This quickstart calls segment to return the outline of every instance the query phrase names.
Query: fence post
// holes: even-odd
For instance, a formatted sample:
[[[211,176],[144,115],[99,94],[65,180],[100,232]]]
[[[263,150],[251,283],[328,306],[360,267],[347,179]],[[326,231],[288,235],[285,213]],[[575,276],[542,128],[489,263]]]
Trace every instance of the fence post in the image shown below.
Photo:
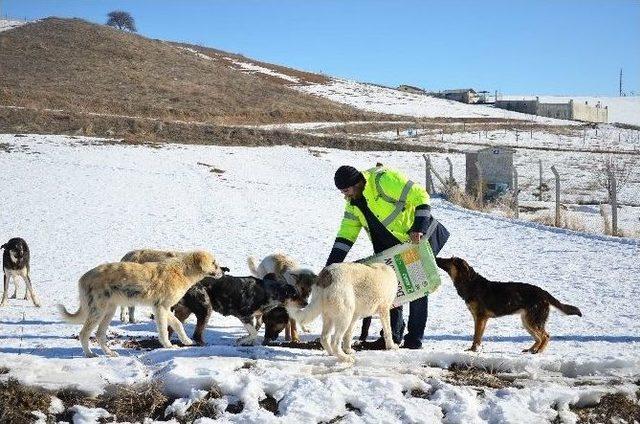
[[[551,169],[554,174],[556,181],[556,197],[555,220],[555,225],[556,227],[560,227],[561,220],[560,213],[560,178],[558,173],[554,165],[550,167],[552,168]]]
[[[612,235],[616,236],[618,235],[617,198],[617,184],[615,176],[610,168],[608,171],[611,185],[610,186],[610,194],[609,192],[610,198],[611,207],[612,227]]]
[[[449,165],[449,182],[452,183],[454,182],[453,171],[453,165],[451,159],[448,157],[446,157],[446,159]]]
[[[513,180],[514,187],[514,191],[513,198],[515,213],[515,218],[518,219],[519,217],[519,202],[518,195],[519,197],[518,178],[518,174],[517,169],[514,165],[513,169],[514,175],[513,173],[514,181]]]
[[[542,165],[542,161],[540,158],[539,163],[539,201],[542,201],[542,192],[543,176],[542,178],[543,170]]]
[[[423,153],[423,157],[425,161],[425,187],[429,195],[433,195],[434,189],[433,180],[432,182],[431,173],[431,164],[429,156]]]
[[[483,179],[482,170],[477,160],[474,164],[478,173],[478,179],[477,196],[477,200],[481,207],[483,204]]]

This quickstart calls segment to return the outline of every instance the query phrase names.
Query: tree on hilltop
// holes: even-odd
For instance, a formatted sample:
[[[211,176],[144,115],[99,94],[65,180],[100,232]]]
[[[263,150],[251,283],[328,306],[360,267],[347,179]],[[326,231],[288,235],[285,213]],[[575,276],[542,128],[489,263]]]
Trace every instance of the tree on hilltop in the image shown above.
[[[128,12],[123,11],[119,10],[116,10],[108,13],[108,20],[106,23],[106,25],[112,26],[122,30],[127,30],[131,32],[137,32],[134,19]]]

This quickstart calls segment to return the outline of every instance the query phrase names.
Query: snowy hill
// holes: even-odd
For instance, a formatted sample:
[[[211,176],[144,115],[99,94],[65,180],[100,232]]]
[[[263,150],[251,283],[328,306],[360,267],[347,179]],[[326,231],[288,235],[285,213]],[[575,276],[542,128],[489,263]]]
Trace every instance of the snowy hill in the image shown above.
[[[378,161],[399,169],[416,181],[423,180],[424,167],[418,155],[404,152],[355,152],[284,147],[260,148],[166,145],[159,148],[77,137],[0,135],[0,163],[6,183],[3,187],[4,204],[0,216],[1,241],[18,235],[30,242],[33,284],[44,304],[38,309],[26,301],[12,299],[0,311],[0,363],[9,372],[0,376],[48,388],[72,386],[96,393],[108,384],[159,379],[174,396],[198,398],[201,390],[217,384],[223,396],[215,402],[225,422],[328,422],[340,416],[346,422],[575,422],[576,416],[569,407],[591,405],[607,392],[635,393],[640,372],[640,314],[637,307],[640,243],[636,240],[582,234],[463,210],[439,199],[433,200],[433,212],[453,233],[441,256],[464,256],[482,275],[495,280],[529,282],[543,287],[564,302],[581,307],[584,317],[569,317],[552,310],[547,329],[552,337],[548,350],[539,356],[519,352],[532,343],[516,315],[490,321],[480,353],[465,352],[474,331],[471,316],[446,275],[441,288],[431,296],[424,348],[419,351],[357,352],[355,365],[348,369],[320,351],[272,347],[235,347],[235,339],[245,333],[239,321],[214,314],[204,335],[208,346],[144,351],[122,347],[127,338],[156,337],[155,325],[146,316],[138,325],[113,322],[108,336],[121,357],[85,359],[76,338],[80,327],[61,322],[53,305],[60,302],[74,309],[77,304],[77,278],[92,266],[117,259],[133,248],[210,249],[234,275],[247,275],[246,258],[284,251],[317,271],[325,262],[342,214],[342,199],[331,183],[334,170],[343,163],[366,168]],[[456,381],[450,368],[482,369],[496,381],[493,385]],[[363,233],[349,256],[351,260],[370,254],[371,248]],[[258,405],[267,395],[277,399],[277,416]],[[224,412],[227,405],[241,400],[244,406],[240,413]],[[303,339],[312,340],[319,336],[319,322],[315,322]],[[374,319],[371,337],[381,328]],[[79,409],[77,420],[89,413]]]

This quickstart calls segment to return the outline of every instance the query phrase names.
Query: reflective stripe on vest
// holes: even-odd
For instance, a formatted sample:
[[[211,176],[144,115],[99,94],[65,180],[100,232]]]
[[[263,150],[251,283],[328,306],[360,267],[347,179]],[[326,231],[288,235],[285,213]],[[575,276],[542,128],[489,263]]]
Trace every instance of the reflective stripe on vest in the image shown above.
[[[395,204],[395,208],[381,223],[386,227],[401,213],[405,206],[408,195],[410,190],[413,185],[413,181],[409,180],[407,182],[403,188],[400,196],[398,200],[394,199],[386,194],[383,190],[381,185],[380,180],[384,172],[381,172],[376,175],[375,180],[376,190],[378,191],[378,195],[383,198],[387,202]]]

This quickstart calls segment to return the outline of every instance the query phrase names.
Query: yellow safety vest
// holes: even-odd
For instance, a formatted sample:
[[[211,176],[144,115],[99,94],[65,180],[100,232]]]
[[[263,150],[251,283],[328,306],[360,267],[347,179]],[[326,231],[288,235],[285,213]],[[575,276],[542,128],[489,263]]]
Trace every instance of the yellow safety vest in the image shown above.
[[[399,172],[381,167],[376,167],[363,172],[366,182],[363,193],[370,210],[387,229],[402,243],[409,241],[409,232],[415,220],[415,208],[420,205],[429,204],[429,196],[425,189],[409,180]],[[359,235],[360,230],[364,227],[370,239],[370,235],[364,215],[358,207],[354,206],[347,200],[343,217],[337,237],[346,239],[354,243]]]

